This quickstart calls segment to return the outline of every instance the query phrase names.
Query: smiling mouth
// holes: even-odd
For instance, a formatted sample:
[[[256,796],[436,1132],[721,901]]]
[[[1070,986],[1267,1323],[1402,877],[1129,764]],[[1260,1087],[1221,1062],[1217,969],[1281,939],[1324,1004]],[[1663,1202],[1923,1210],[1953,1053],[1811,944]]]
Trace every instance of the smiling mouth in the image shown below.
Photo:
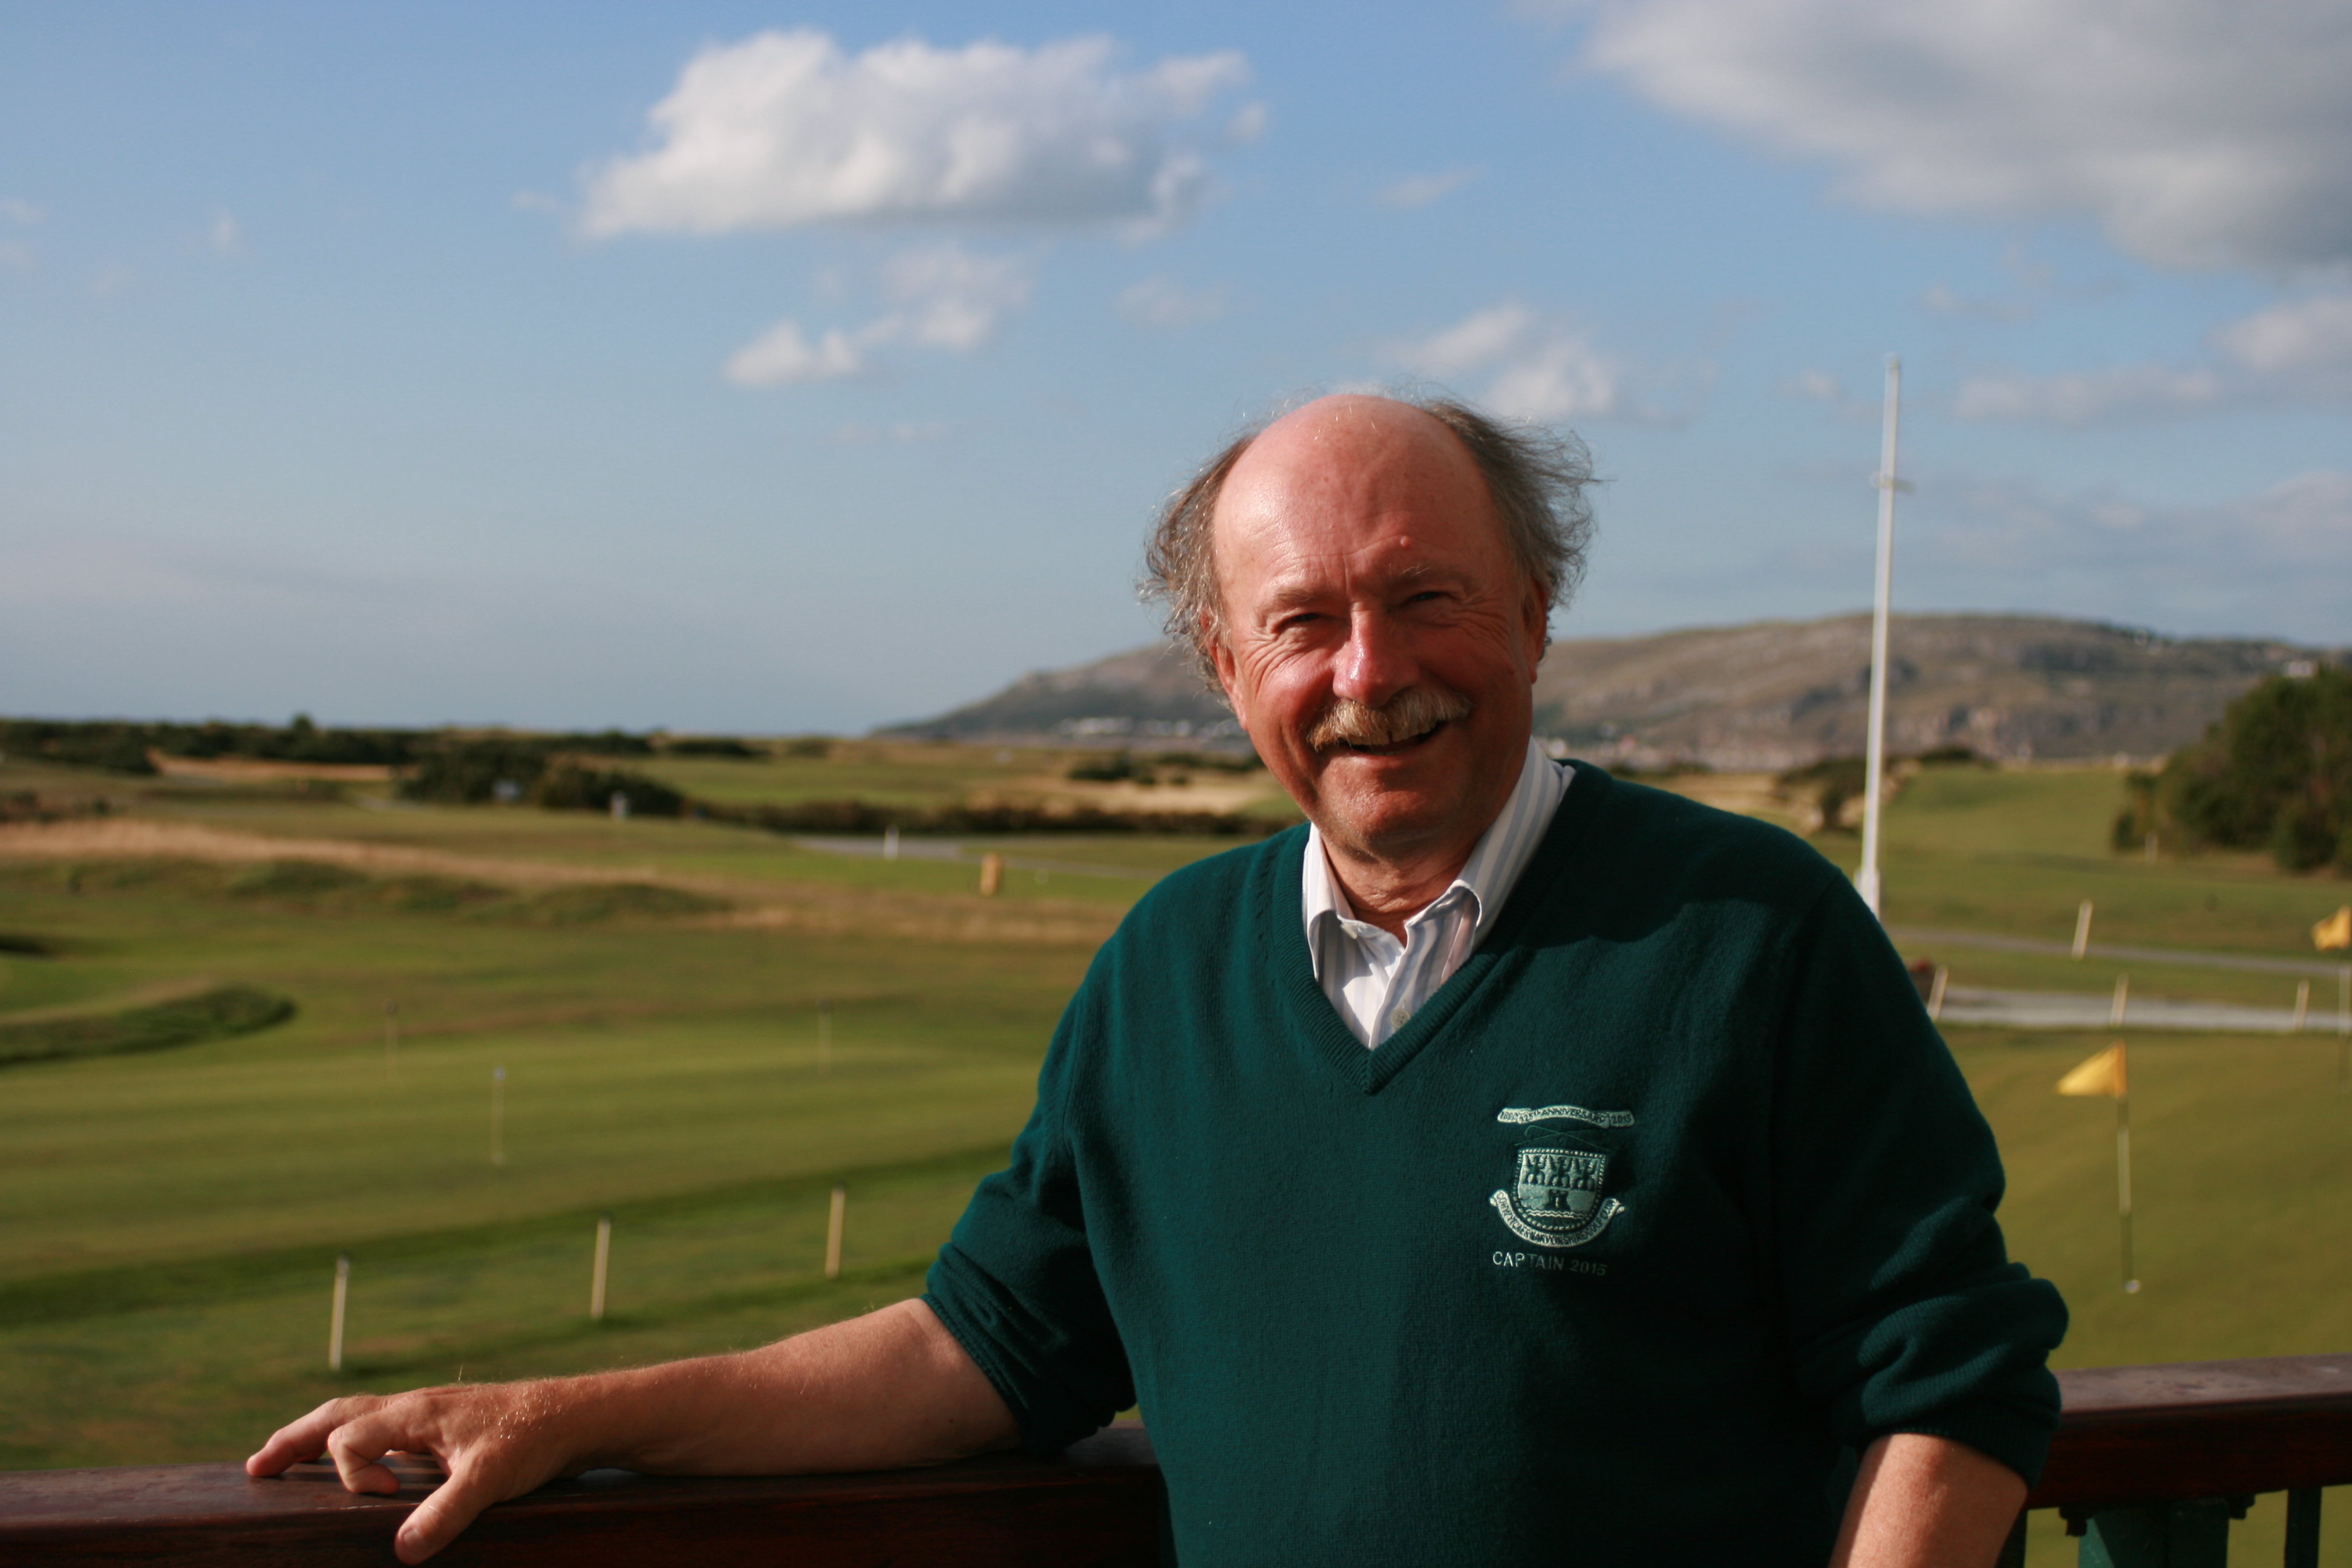
[[[1388,744],[1375,745],[1341,742],[1331,749],[1349,754],[1381,757],[1402,754],[1419,748],[1447,726],[1448,721],[1441,721],[1423,731],[1407,739]]]

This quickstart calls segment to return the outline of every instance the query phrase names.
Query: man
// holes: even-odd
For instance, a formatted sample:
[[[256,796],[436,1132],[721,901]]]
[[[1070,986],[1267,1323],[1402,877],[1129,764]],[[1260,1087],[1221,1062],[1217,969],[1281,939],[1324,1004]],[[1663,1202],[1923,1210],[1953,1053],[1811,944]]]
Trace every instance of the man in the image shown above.
[[[257,1475],[327,1451],[352,1489],[391,1489],[385,1451],[433,1451],[451,1478],[402,1528],[403,1560],[428,1555],[488,1503],[588,1466],[736,1473],[915,1465],[1019,1442],[1050,1451],[1139,1398],[1167,1478],[1173,1545],[1187,1565],[1277,1562],[1990,1564],[2055,1425],[2055,1387],[2042,1363],[2064,1326],[2055,1293],[2006,1261],[1991,1215],[2001,1182],[1990,1139],[1885,941],[1837,872],[1789,836],[1543,758],[1532,746],[1531,686],[1551,609],[1574,577],[1583,526],[1573,453],[1504,431],[1460,406],[1348,396],[1313,403],[1226,452],[1172,505],[1151,551],[1155,576],[1267,764],[1313,826],[1167,878],[1104,947],[1061,1024],[1010,1169],[982,1184],[922,1299],[751,1352],[597,1377],[336,1401],[279,1432],[247,1465]]]

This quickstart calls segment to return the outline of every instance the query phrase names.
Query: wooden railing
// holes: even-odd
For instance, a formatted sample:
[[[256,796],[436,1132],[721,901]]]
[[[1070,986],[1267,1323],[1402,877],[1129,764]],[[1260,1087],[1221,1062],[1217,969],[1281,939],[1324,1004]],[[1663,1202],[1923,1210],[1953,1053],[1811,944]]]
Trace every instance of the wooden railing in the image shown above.
[[[1158,1563],[1161,1489],[1149,1438],[1139,1426],[1115,1426],[1050,1461],[1005,1455],[913,1472],[792,1479],[667,1479],[604,1470],[553,1485],[487,1511],[438,1562],[593,1568],[656,1562],[714,1568],[787,1561],[809,1568],[950,1563],[972,1568],[1052,1568]],[[2063,1373],[2065,1421],[2028,1509],[2059,1509],[2084,1536],[2084,1563],[2122,1568],[2221,1568],[2231,1510],[2258,1492],[2289,1492],[2288,1568],[2315,1564],[2320,1487],[2352,1483],[2352,1355],[2102,1369]],[[278,1479],[255,1482],[227,1465],[0,1473],[0,1563],[306,1565],[385,1564],[394,1525],[438,1479],[429,1463],[402,1462],[399,1495],[357,1497],[341,1490],[331,1466],[302,1465]]]

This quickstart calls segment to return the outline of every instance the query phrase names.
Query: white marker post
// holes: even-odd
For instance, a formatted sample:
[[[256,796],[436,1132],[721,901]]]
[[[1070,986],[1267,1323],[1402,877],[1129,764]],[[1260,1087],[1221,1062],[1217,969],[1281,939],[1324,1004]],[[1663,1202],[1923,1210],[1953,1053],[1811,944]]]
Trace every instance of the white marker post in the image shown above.
[[[2072,954],[2074,961],[2081,962],[2086,954],[2094,911],[2094,905],[2091,900],[2085,899],[2080,903]]]
[[[2291,1032],[2302,1032],[2305,1028],[2311,988],[2309,979],[2305,979],[2298,982],[2296,996]]]
[[[347,1253],[338,1257],[331,1300],[329,1363],[331,1371],[339,1372],[342,1369],[348,1287],[352,1260]]]
[[[2125,1020],[2127,1005],[2129,982],[2127,974],[2118,974],[2113,995],[2110,1027],[2120,1028]]]
[[[831,1193],[824,1271],[828,1279],[837,1279],[840,1274],[845,1218],[845,1186],[835,1184]]]
[[[492,1077],[491,1118],[491,1163],[495,1165],[503,1165],[505,1162],[502,1130],[503,1117],[503,1091],[506,1076],[503,1065],[494,1067]]]
[[[1899,415],[1899,358],[1887,356],[1881,466],[1874,481],[1880,493],[1866,758],[1865,795],[1862,858],[1855,886],[1873,914],[1882,914],[1881,880],[1878,861],[1880,805],[1884,773],[1885,716],[1887,674],[1895,492],[1904,486],[1896,475],[1897,436]]]
[[[609,1257],[613,1225],[612,1215],[608,1213],[599,1216],[593,1257],[590,1313],[593,1321],[601,1321],[605,1316]]]
[[[1932,1021],[1939,1021],[1941,1007],[1945,998],[1948,972],[1948,966],[1937,965],[1935,971],[1927,1009]]]
[[[2339,969],[2339,1004],[2338,1025],[2339,1042],[2338,1092],[2352,1092],[2352,964]]]
[[[899,844],[899,832],[896,825],[886,826],[883,836],[882,857],[885,861],[895,861],[898,858]]]

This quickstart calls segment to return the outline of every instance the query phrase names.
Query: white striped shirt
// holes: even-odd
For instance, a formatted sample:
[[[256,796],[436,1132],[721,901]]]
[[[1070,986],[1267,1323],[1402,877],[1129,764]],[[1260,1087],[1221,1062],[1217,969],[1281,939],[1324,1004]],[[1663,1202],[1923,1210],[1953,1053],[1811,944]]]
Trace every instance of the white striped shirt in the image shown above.
[[[1571,782],[1572,768],[1548,759],[1531,739],[1521,774],[1499,816],[1476,843],[1462,870],[1444,894],[1406,920],[1402,942],[1377,926],[1358,920],[1328,861],[1318,829],[1310,826],[1302,868],[1302,900],[1307,940],[1317,980],[1344,1021],[1368,1048],[1375,1047],[1409,1020],[1468,957],[1491,918],[1499,913],[1549,826]]]

